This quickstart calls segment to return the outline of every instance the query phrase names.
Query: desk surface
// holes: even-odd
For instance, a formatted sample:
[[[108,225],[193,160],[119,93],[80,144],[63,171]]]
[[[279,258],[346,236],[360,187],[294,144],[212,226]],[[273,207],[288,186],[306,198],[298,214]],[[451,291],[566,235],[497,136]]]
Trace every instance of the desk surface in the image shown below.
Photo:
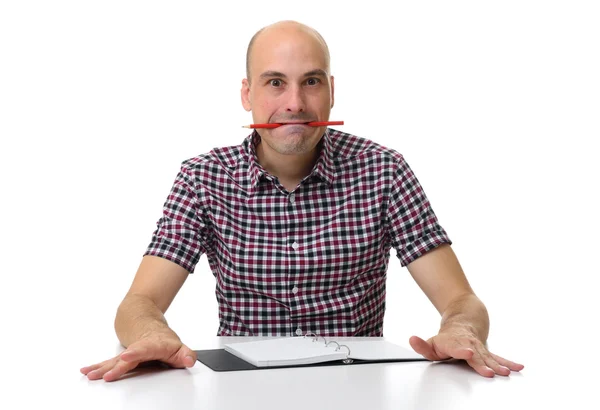
[[[590,380],[569,370],[567,378],[557,367],[555,375],[529,362],[521,373],[514,373],[508,377],[482,378],[462,362],[448,363],[415,362],[367,364],[348,366],[317,367],[230,372],[215,372],[199,362],[191,369],[144,369],[129,375],[116,382],[91,381],[77,372],[82,358],[70,358],[68,366],[63,365],[45,374],[43,369],[36,373],[42,376],[36,383],[33,378],[17,380],[22,403],[29,402],[24,408],[32,408],[33,402],[42,407],[53,403],[62,408],[103,409],[245,409],[304,409],[491,409],[530,408],[544,403],[566,405],[580,402],[578,408],[592,408],[598,402],[585,400],[590,407],[581,402],[583,393],[593,393]],[[220,347],[232,339],[215,337],[189,347],[196,349],[208,349]],[[239,341],[257,338],[233,338]]]

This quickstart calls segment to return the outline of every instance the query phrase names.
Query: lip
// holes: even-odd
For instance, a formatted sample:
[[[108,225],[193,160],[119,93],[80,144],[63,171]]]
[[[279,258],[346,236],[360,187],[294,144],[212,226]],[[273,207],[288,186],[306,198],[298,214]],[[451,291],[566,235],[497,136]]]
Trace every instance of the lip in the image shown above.
[[[312,121],[305,121],[301,122],[283,122],[279,123],[283,126],[286,125],[307,125],[307,124]]]

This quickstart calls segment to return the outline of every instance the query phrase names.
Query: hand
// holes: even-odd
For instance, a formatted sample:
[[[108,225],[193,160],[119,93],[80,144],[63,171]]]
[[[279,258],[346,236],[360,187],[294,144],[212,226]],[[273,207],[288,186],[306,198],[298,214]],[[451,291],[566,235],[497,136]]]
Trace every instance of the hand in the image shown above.
[[[495,374],[507,376],[513,371],[519,371],[523,369],[523,365],[507,360],[488,351],[486,346],[473,334],[461,329],[451,328],[441,331],[435,336],[426,341],[416,336],[412,336],[409,341],[410,344],[415,351],[429,360],[435,361],[439,361],[453,358],[465,360],[476,372],[485,377],[494,377]]]
[[[193,367],[197,359],[195,352],[186,346],[173,334],[153,334],[132,344],[123,352],[111,359],[89,366],[81,368],[80,371],[91,380],[96,380],[102,378],[108,382],[116,380],[129,371],[135,368],[142,362],[153,361],[157,360],[175,368],[180,368]]]

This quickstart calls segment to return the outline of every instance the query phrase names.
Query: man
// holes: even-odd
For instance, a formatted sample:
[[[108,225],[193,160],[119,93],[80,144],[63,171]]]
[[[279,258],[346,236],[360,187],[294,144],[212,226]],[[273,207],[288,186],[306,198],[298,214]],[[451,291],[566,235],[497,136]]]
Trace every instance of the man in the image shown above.
[[[301,335],[310,332],[325,336],[381,336],[385,304],[385,278],[391,247],[442,316],[440,333],[426,341],[414,335],[409,341],[414,350],[430,360],[463,359],[481,375],[490,377],[520,370],[524,367],[488,352],[486,346],[489,324],[486,308],[474,294],[419,183],[400,154],[367,140],[323,127],[310,127],[308,121],[327,121],[334,103],[334,78],[330,74],[328,45],[313,29],[289,20],[263,28],[251,39],[247,56],[247,78],[242,81],[241,98],[244,109],[252,112],[254,123],[283,123],[279,128],[255,130],[240,146],[217,149],[184,162],[167,201],[152,240],[127,295],[119,306],[115,322],[115,331],[126,350],[110,360],[80,369],[90,379],[115,380],[144,361],[159,360],[173,367],[192,367],[197,357],[168,326],[163,315],[204,252],[216,278],[220,320],[219,335]]]

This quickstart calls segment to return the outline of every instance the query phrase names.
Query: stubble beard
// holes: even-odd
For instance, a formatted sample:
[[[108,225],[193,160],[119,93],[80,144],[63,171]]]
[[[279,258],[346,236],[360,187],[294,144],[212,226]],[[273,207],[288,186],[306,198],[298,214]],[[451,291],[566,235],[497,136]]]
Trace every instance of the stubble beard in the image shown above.
[[[305,135],[301,133],[293,133],[282,138],[275,137],[271,146],[273,150],[282,155],[298,155],[307,154],[315,148],[309,145],[313,135]]]
[[[298,137],[293,137],[293,140],[278,143],[274,148],[279,154],[286,155],[296,155],[305,154],[310,151],[310,147],[308,147],[308,140],[300,136]]]

